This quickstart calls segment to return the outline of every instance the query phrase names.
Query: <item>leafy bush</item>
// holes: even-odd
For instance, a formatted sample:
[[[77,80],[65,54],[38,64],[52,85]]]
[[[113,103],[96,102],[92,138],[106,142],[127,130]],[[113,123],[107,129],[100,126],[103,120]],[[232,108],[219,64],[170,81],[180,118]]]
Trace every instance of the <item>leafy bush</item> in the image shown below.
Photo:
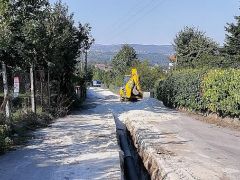
[[[16,137],[20,137],[18,138],[24,137],[26,133],[30,130],[34,130],[34,129],[43,127],[47,127],[52,120],[53,118],[52,116],[46,113],[41,113],[35,114],[31,112],[27,112],[19,111],[15,113],[14,114],[11,119],[11,124],[6,124],[6,120],[4,114],[0,112],[0,154],[3,153],[8,150],[11,146],[11,145],[16,143],[15,140],[17,140]],[[16,133],[18,136],[14,137]]]
[[[17,116],[13,117],[12,126],[12,131],[13,135],[15,133],[20,134],[20,135],[25,133],[29,130],[33,130],[37,128],[45,127],[51,122],[52,118],[49,114],[42,113],[40,114],[35,114],[31,112],[26,112],[28,113],[23,112],[19,112],[19,113]]]
[[[162,100],[165,105],[171,107],[182,107],[186,108],[190,110],[216,113],[222,116],[240,116],[240,91],[239,93],[240,85],[240,70],[233,69],[229,69],[221,70],[223,69],[208,70],[202,69],[198,70],[189,69],[183,70],[174,71],[168,75],[165,79],[159,80],[155,86],[155,91],[156,97],[160,100]]]
[[[141,88],[143,91],[149,91],[153,90],[154,86],[154,85],[159,78],[160,77],[164,77],[164,73],[161,67],[156,66],[152,67],[149,63],[149,62],[145,60],[145,61],[137,63],[136,66],[140,78],[140,82]],[[131,69],[130,67],[129,72],[131,72],[132,67]]]
[[[217,70],[213,70],[209,71],[203,79],[202,84],[202,98],[204,102],[205,108],[211,112],[217,113],[222,116],[228,116],[226,115],[235,116],[239,116],[240,114],[240,70],[233,69],[223,70],[219,69]]]
[[[189,69],[185,70],[175,71],[168,76],[167,76],[165,80],[160,81],[156,91],[157,98],[163,101],[163,102],[166,106],[175,107],[186,107],[192,110],[197,110],[201,109],[202,102],[200,96],[200,88],[202,75],[203,75],[205,71],[203,70],[196,70]]]
[[[8,138],[9,131],[9,127],[6,125],[0,125],[0,154],[6,151],[10,145],[11,143],[11,141],[9,137]]]

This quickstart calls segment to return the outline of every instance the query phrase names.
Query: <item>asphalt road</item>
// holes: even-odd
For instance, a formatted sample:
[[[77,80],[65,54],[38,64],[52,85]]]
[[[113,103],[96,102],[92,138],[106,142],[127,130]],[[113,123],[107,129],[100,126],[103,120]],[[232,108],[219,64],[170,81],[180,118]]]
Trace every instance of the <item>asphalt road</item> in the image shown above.
[[[119,102],[119,98],[109,91],[99,88],[91,88],[88,92],[88,99],[86,109],[77,112],[64,118],[58,119],[51,127],[40,130],[35,133],[35,139],[29,142],[26,147],[8,153],[0,157],[0,180],[22,180],[35,179],[39,180],[54,179],[121,179],[120,163],[115,131],[116,131],[113,116],[121,122],[126,124],[135,137],[138,143],[139,152],[145,153],[149,153],[145,163],[150,160],[155,159],[158,163],[155,165],[166,179],[240,179],[240,132],[219,127],[199,121],[182,113],[166,108],[159,101],[152,99],[145,99],[141,101],[133,103],[129,102]]]

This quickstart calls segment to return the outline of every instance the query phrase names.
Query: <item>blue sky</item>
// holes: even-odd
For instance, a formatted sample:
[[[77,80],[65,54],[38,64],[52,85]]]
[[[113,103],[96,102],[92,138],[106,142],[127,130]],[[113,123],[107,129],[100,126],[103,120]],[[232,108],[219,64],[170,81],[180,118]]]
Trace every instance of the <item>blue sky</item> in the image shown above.
[[[74,18],[76,22],[86,23],[88,22],[92,27],[92,33],[95,39],[95,43],[102,44],[119,44],[123,43],[152,44],[171,44],[177,32],[178,32],[185,26],[194,26],[206,32],[207,36],[211,37],[220,44],[223,44],[225,37],[225,32],[224,27],[227,22],[234,22],[234,15],[240,15],[240,0],[61,0],[69,6],[69,11],[75,14]],[[51,4],[57,0],[50,0]]]

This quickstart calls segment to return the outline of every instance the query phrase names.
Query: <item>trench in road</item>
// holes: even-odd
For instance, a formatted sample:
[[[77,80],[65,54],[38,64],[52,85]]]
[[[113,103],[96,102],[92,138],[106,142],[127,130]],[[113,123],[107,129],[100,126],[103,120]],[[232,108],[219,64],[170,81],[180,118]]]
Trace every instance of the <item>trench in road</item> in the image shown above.
[[[137,180],[135,179],[142,180],[149,180],[151,179],[149,174],[145,167],[141,158],[138,153],[138,152],[133,143],[130,133],[127,129],[125,125],[114,115],[113,115],[116,125],[116,129],[119,146],[123,152],[124,153],[120,154],[122,170],[123,171],[125,180]]]

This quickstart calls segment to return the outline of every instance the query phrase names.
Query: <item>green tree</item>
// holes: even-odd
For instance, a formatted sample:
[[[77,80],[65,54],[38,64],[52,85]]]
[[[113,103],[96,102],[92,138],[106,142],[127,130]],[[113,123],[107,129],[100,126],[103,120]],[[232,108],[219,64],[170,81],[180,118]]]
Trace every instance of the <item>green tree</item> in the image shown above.
[[[13,24],[19,25],[16,22],[16,18],[12,15],[13,11],[13,6],[11,2],[10,4],[10,0],[1,0],[0,3],[0,61],[4,62],[7,66],[14,66],[18,64],[22,64],[21,59],[18,55],[18,43],[15,42],[16,37],[19,36],[19,30],[18,32],[16,31],[17,27],[14,27]]]
[[[112,61],[113,71],[116,76],[119,75],[124,75],[126,71],[127,70],[135,64],[136,64],[137,60],[137,56],[136,52],[133,47],[132,47],[128,45],[123,45],[123,46],[119,52],[115,55]]]
[[[230,63],[232,63],[232,66],[235,67],[240,67],[240,16],[235,16],[236,23],[228,23],[225,29],[227,31],[224,48],[224,53],[225,53],[231,57],[228,58]]]
[[[47,59],[53,65],[49,67],[50,71],[50,74],[53,84],[54,89],[57,93],[62,94],[66,94],[70,96],[73,92],[73,85],[76,80],[75,76],[78,74],[79,80],[83,84],[83,78],[88,78],[87,74],[85,74],[78,68],[76,73],[77,63],[77,59],[83,51],[91,45],[92,39],[90,32],[91,32],[91,28],[88,24],[84,25],[80,24],[80,22],[78,27],[74,26],[73,14],[69,14],[68,8],[60,2],[56,2],[49,16],[48,21],[46,25],[47,29],[47,38],[49,41],[47,45]]]
[[[73,14],[69,14],[68,8],[59,1],[52,6],[51,7],[47,0],[27,0],[23,1],[11,0],[0,0],[0,61],[6,64],[8,67],[19,68],[24,71],[30,69],[28,68],[34,64],[37,69],[48,69],[50,76],[50,82],[52,89],[56,94],[71,96],[73,92],[74,83],[76,80],[76,74],[75,74],[77,59],[82,51],[89,48],[93,39],[90,34],[91,28],[88,24],[84,25],[80,24],[76,28],[73,18]],[[79,80],[83,84],[87,78],[91,78],[91,74],[88,75],[84,75],[84,82],[83,82],[79,76]]]
[[[93,80],[97,80],[104,81],[104,74],[105,72],[97,68],[93,68]]]
[[[136,66],[140,78],[140,82],[142,90],[147,91],[149,91],[153,89],[155,84],[158,79],[163,78],[164,74],[164,73],[161,67],[155,66],[151,66],[147,60],[146,60],[142,62],[139,62]]]
[[[218,47],[217,43],[205,35],[205,33],[193,27],[185,27],[184,29],[179,32],[176,36],[174,40],[174,46],[176,51],[177,59],[177,66],[180,67],[190,67],[205,66],[207,62],[202,62],[202,60],[201,56],[212,55],[216,55],[218,52]]]

